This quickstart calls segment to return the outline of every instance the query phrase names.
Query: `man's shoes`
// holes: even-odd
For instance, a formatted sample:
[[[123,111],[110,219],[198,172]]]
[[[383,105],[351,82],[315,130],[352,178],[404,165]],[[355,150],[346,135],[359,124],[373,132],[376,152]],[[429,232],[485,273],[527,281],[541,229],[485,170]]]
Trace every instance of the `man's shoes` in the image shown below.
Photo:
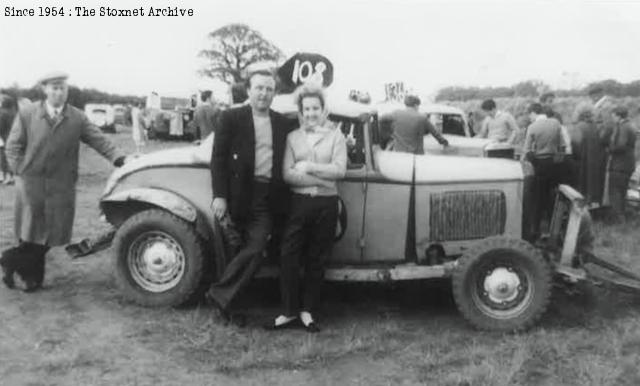
[[[225,316],[224,317],[226,326],[227,325],[235,326],[241,328],[242,328],[246,327],[247,323],[247,317],[245,314],[241,313],[234,313],[227,311]]]
[[[37,281],[35,280],[27,279],[25,283],[25,287],[24,292],[27,293],[31,293],[35,292],[40,289],[42,289],[42,282]]]
[[[206,301],[212,305],[216,310],[220,318],[224,321],[224,325],[233,325],[239,327],[245,327],[247,323],[247,319],[245,314],[239,313],[235,313],[222,306],[208,291],[205,295]]]

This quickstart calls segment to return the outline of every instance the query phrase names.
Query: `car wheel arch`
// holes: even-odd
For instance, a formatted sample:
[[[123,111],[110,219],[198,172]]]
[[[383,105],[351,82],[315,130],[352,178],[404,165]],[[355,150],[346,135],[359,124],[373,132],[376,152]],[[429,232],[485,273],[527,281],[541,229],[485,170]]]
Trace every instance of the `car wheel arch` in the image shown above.
[[[133,215],[147,209],[158,208],[166,211],[194,225],[198,234],[208,243],[213,238],[213,230],[206,218],[206,216],[201,212],[185,198],[173,192],[154,188],[137,188],[114,193],[102,199],[100,204],[102,211],[105,215],[108,221],[117,228],[127,219]]]

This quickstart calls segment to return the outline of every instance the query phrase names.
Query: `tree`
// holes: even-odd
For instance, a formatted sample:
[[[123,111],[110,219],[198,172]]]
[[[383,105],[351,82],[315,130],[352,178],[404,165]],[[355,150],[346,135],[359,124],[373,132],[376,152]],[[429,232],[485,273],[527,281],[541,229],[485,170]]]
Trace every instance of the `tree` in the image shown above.
[[[283,59],[284,55],[281,50],[265,38],[257,31],[244,24],[229,24],[209,33],[208,37],[212,40],[211,48],[200,51],[199,56],[207,59],[211,62],[200,71],[201,75],[221,80],[229,84],[241,82],[245,71],[249,65],[262,61],[277,61]]]
[[[512,86],[515,96],[524,97],[537,97],[545,92],[549,91],[551,88],[540,80],[529,80],[520,82]]]

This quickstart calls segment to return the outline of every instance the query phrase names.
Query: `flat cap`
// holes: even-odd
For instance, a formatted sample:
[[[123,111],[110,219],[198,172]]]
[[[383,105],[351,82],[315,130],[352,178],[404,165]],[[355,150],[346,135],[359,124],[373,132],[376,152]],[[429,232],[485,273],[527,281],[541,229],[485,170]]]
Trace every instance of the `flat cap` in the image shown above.
[[[53,71],[46,74],[39,79],[38,83],[42,85],[43,85],[49,82],[57,80],[65,80],[69,77],[67,73],[60,71]]]

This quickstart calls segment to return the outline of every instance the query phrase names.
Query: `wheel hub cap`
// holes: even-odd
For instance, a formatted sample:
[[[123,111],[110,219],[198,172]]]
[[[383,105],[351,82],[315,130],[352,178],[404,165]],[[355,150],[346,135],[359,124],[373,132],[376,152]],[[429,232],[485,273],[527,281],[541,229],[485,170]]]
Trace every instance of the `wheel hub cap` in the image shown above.
[[[149,269],[150,273],[157,274],[162,274],[171,270],[171,267],[175,265],[178,259],[176,253],[164,242],[155,242],[145,249],[142,254],[142,258],[147,268]]]
[[[520,285],[520,280],[517,274],[513,272],[513,271],[503,267],[499,267],[488,273],[484,280],[483,286],[490,300],[496,303],[508,302],[513,300],[518,296]]]
[[[131,245],[128,258],[129,268],[132,278],[139,286],[148,291],[157,293],[166,291],[176,286],[182,278],[185,272],[185,257],[183,249],[173,237],[163,232],[154,231],[141,234]]]

